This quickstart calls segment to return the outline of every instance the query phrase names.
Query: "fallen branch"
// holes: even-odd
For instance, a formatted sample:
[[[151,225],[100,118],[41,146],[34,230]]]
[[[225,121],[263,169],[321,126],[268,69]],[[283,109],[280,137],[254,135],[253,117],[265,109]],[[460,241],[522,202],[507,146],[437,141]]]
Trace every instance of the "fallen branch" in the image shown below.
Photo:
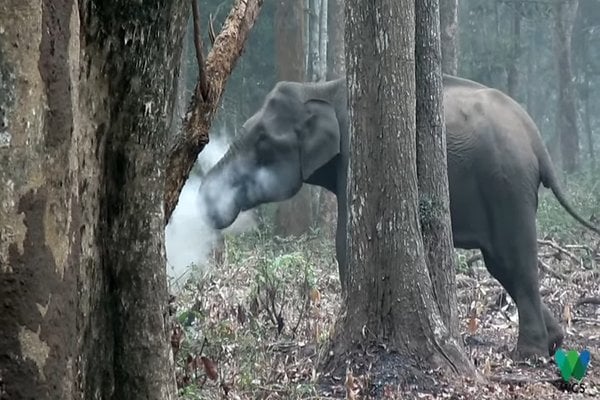
[[[581,299],[576,302],[575,306],[581,306],[579,305],[589,304],[600,305],[600,298],[598,297],[587,297]]]
[[[585,317],[573,317],[572,320],[574,322],[584,322],[593,324],[600,325],[600,319],[591,318]]]
[[[583,266],[582,263],[581,259],[575,255],[575,254],[564,248],[560,246],[556,243],[554,241],[548,240],[538,239],[538,244],[548,246],[558,251],[558,252],[566,255],[572,259],[581,266]]]
[[[525,376],[503,375],[493,375],[488,378],[492,381],[503,384],[523,385],[524,384],[547,383],[552,383],[560,381],[556,378],[541,378]]]
[[[203,70],[207,79],[207,95],[205,99],[198,95],[203,92],[198,83],[187,114],[184,121],[181,134],[177,136],[168,156],[165,185],[165,224],[168,222],[177,203],[182,188],[200,152],[208,142],[208,134],[214,114],[217,110],[226,82],[243,50],[246,41],[262,6],[264,0],[236,0],[205,61]]]
[[[544,261],[542,259],[538,258],[538,262],[540,269],[554,277],[561,280],[565,281],[569,280],[567,276],[552,269],[549,264],[548,264]]]

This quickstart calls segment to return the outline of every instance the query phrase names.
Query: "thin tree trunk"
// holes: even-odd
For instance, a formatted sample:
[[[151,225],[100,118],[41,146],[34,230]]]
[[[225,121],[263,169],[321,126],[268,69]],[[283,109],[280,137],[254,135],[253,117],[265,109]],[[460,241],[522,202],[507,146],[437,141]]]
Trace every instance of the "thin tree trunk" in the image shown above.
[[[310,0],[309,17],[309,70],[308,77],[310,81],[318,81],[319,79],[320,55],[319,51],[320,47],[319,35],[320,27],[320,20],[319,16],[321,11],[321,0]]]
[[[458,31],[458,0],[443,0],[440,4],[441,39],[442,59],[442,69],[444,73],[455,75],[458,73],[459,38]]]
[[[571,54],[571,40],[575,17],[578,5],[578,0],[556,0],[554,9],[555,23],[555,48],[558,72],[558,100],[556,116],[556,135],[560,138],[561,158],[563,168],[565,172],[570,173],[575,172],[578,167],[579,157],[579,138],[577,128],[577,118],[575,100],[575,87],[573,81]]]
[[[278,0],[275,19],[275,41],[277,61],[278,80],[284,80],[302,82],[305,78],[304,52],[300,50],[304,49],[304,16],[303,1]],[[275,234],[282,236],[299,235],[308,232],[312,224],[311,197],[310,187],[304,185],[296,195],[290,199],[279,203],[275,215]]]
[[[440,36],[439,29],[438,0],[423,0],[416,3],[415,55],[416,59],[416,115],[417,137],[417,166],[419,193],[420,219],[427,264],[433,285],[433,291],[443,319],[449,330],[449,334],[458,342],[459,335],[456,291],[454,255],[450,214],[449,194],[446,149],[446,133],[444,120],[442,82]]]
[[[328,0],[329,9],[328,12],[328,32],[329,36],[327,54],[327,79],[334,79],[345,76],[344,36],[344,24],[341,22],[344,21],[344,0]]]
[[[594,147],[594,143],[592,126],[591,121],[591,112],[590,107],[589,92],[591,91],[589,79],[587,72],[584,74],[585,86],[585,93],[583,98],[584,104],[584,121],[588,144],[588,152],[590,160],[592,170],[595,170],[596,164],[596,159]]]
[[[462,354],[459,345],[450,337],[437,308],[426,263],[419,223],[416,160],[414,2],[410,0],[382,0],[374,3],[361,0],[346,0],[346,64],[348,69],[351,152],[348,181],[349,218],[348,223],[349,274],[347,295],[336,341],[346,352],[360,342],[364,347],[384,340],[389,349],[455,370],[463,370],[468,363]]]
[[[320,0],[321,4],[319,18],[319,70],[318,74],[317,81],[325,81],[327,74],[327,61],[328,25],[328,0]]]
[[[3,223],[0,242],[0,327],[0,373],[5,397],[13,399],[172,399],[176,398],[169,334],[163,237],[162,178],[175,92],[187,2],[180,0],[147,4],[110,2],[96,4],[49,1],[12,1],[0,3],[0,23],[8,40],[0,42],[0,71],[11,70],[8,96],[0,96],[6,120],[0,136],[8,138],[0,146],[0,183],[2,187],[0,217]]]
[[[516,2],[513,6],[512,36],[511,43],[511,56],[509,62],[507,76],[507,89],[508,95],[514,99],[518,99],[519,81],[519,59],[521,55],[521,3]]]

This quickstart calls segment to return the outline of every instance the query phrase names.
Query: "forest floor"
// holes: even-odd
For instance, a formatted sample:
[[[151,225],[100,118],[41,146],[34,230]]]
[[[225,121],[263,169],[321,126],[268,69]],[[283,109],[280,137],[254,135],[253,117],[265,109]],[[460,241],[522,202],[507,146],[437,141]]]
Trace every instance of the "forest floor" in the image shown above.
[[[402,390],[385,380],[403,367],[401,362],[382,368],[371,368],[367,360],[361,365],[349,361],[345,372],[320,370],[323,361],[328,357],[327,344],[341,307],[337,268],[330,241],[318,233],[290,240],[274,239],[256,232],[226,239],[223,251],[216,256],[215,266],[210,273],[197,272],[174,300],[180,331],[173,335],[173,344],[177,351],[177,378],[183,399],[310,399],[333,398],[362,399],[370,398],[399,399],[569,399],[600,398],[600,261],[600,239],[582,233],[576,241],[564,242],[548,238],[540,241],[541,292],[545,301],[567,331],[563,350],[591,351],[591,362],[583,382],[585,393],[565,392],[557,387],[561,377],[553,359],[542,360],[535,364],[515,363],[508,356],[515,345],[518,319],[515,305],[486,270],[476,252],[457,252],[459,273],[457,277],[460,323],[465,349],[484,380],[476,382],[470,377],[449,380],[430,370],[428,385],[412,385],[405,380]]]

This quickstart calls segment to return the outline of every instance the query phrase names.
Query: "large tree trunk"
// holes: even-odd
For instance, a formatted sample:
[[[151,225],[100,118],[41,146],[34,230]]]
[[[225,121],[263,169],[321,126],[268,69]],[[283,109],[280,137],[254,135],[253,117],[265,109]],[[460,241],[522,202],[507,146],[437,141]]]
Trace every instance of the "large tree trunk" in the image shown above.
[[[382,0],[374,3],[361,0],[346,0],[346,64],[348,73],[351,132],[350,136],[351,152],[348,181],[349,218],[348,223],[349,274],[344,316],[340,320],[337,342],[344,350],[353,349],[357,342],[366,346],[383,341],[392,349],[404,355],[415,357],[432,364],[462,370],[468,362],[462,355],[459,344],[450,336],[437,307],[426,262],[419,223],[416,156],[415,84],[415,27],[414,0]]]
[[[454,254],[450,215],[449,192],[446,155],[446,133],[444,120],[439,22],[439,0],[423,0],[415,3],[416,25],[415,39],[416,73],[416,115],[417,137],[417,164],[420,216],[421,226],[428,267],[433,285],[433,291],[443,319],[451,334],[458,342],[459,336],[456,292]]]
[[[285,80],[301,82],[305,80],[304,33],[304,9],[301,1],[289,0],[278,0],[275,19],[275,41],[277,61],[278,80]],[[310,187],[304,185],[294,197],[278,204],[275,216],[275,233],[282,236],[299,235],[308,232],[312,224],[311,195]]]
[[[459,39],[458,24],[458,0],[443,0],[440,4],[441,39],[442,63],[442,69],[444,73],[456,75],[458,71]]]
[[[0,41],[0,71],[10,78],[6,87],[9,96],[0,96],[7,124],[1,129],[0,162],[0,184],[3,188],[0,204],[0,219],[3,223],[0,244],[0,373],[8,399],[174,399],[175,393],[169,335],[163,236],[163,182],[166,147],[173,106],[182,35],[185,24],[183,0],[150,3],[46,1],[11,0],[0,5],[0,21],[6,40]]]
[[[575,101],[575,88],[573,80],[571,53],[571,38],[579,0],[556,0],[554,9],[555,23],[555,48],[558,72],[558,100],[556,116],[556,135],[560,138],[561,158],[563,170],[568,173],[572,173],[578,168],[579,156],[579,138],[577,128],[577,117]]]

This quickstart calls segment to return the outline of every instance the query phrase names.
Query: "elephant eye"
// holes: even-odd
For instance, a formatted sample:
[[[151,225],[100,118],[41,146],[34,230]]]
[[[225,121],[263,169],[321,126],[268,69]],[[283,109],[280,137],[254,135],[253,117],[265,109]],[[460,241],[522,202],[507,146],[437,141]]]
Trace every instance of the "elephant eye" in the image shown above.
[[[275,150],[272,144],[267,135],[263,132],[259,137],[256,144],[257,158],[259,163],[263,164],[267,163],[272,160]]]

